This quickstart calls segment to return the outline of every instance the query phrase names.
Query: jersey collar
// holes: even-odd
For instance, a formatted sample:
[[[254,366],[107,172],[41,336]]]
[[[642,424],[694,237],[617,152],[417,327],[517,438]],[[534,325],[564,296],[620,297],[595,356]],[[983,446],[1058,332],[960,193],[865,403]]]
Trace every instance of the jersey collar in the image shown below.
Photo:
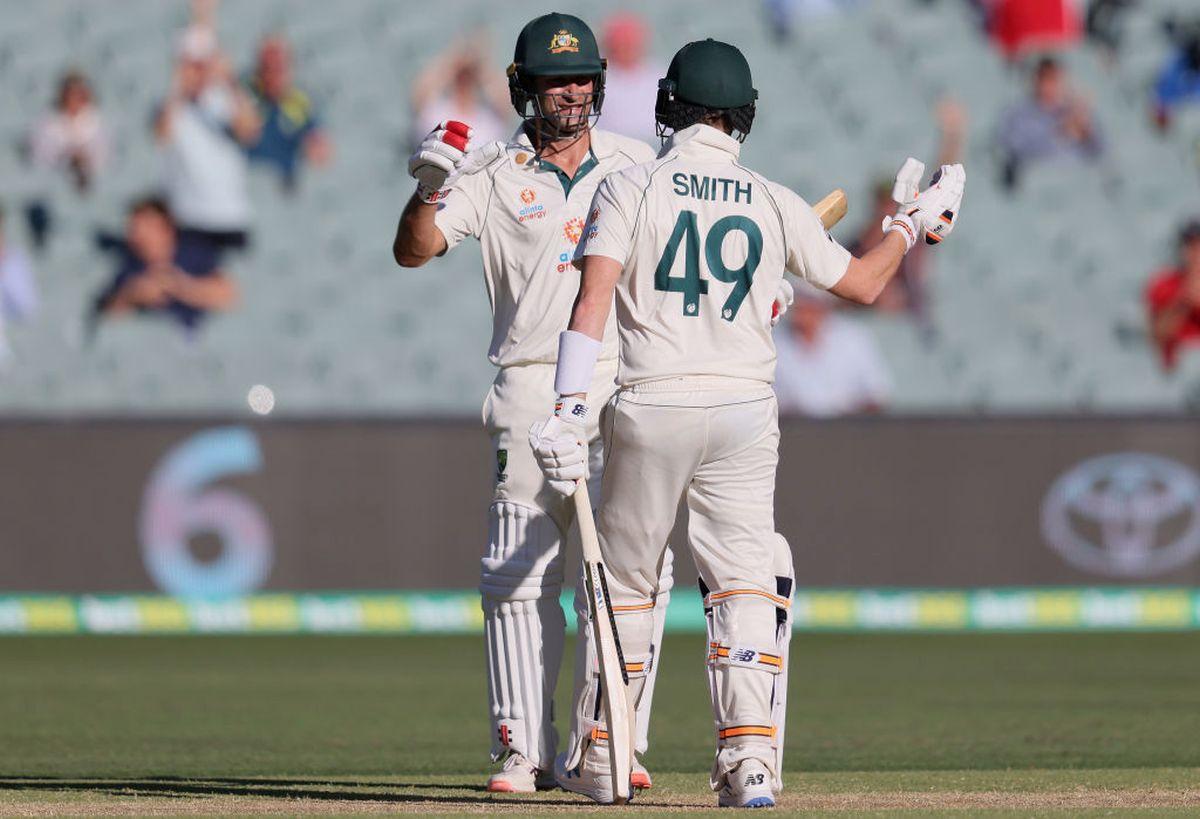
[[[736,160],[740,155],[741,144],[731,136],[709,125],[698,123],[672,134],[667,143],[667,150],[680,149],[689,152],[707,152],[713,150],[718,150],[729,154]]]
[[[601,158],[610,154],[601,154],[596,140],[600,133],[595,129],[591,129],[591,140],[588,155],[580,165],[573,177],[568,177],[566,173],[553,163],[537,157],[524,126],[519,126],[511,141],[511,145],[518,148],[528,150],[532,158],[527,162],[527,166],[554,173],[562,186],[565,197],[569,197],[572,188],[591,171],[596,168]],[[605,134],[604,141],[608,146],[612,144]],[[610,153],[616,153],[614,148]]]

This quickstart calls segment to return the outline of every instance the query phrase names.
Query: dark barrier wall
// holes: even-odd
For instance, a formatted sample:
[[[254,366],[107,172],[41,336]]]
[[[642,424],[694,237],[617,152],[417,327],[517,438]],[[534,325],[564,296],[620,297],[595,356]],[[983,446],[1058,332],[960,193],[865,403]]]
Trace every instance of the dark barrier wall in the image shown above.
[[[483,433],[471,422],[441,424],[339,421],[232,424],[168,420],[0,423],[0,590],[73,592],[130,591],[224,594],[254,590],[334,590],[472,587],[486,533],[485,511],[496,461]],[[801,586],[902,586],[951,587],[1062,584],[1200,584],[1200,424],[1186,419],[868,420],[785,423],[776,503],[778,528],[791,541]],[[681,560],[681,583],[695,577],[687,558]]]

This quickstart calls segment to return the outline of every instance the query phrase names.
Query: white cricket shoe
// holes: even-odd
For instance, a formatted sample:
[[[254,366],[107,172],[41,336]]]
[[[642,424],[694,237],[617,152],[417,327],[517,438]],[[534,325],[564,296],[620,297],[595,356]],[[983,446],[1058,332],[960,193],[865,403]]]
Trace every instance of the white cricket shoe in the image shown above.
[[[592,741],[585,750],[582,760],[577,767],[569,770],[565,769],[566,753],[559,754],[555,761],[555,775],[558,785],[566,790],[583,795],[600,804],[614,804],[614,793],[607,746]],[[631,799],[635,791],[631,788]]]
[[[490,777],[487,784],[487,791],[492,792],[523,793],[531,793],[541,790],[553,789],[556,785],[552,772],[539,769],[521,754],[514,752],[506,756],[501,770]]]
[[[648,790],[652,788],[652,780],[647,770],[635,755],[632,765],[630,780],[631,787],[640,790]]]
[[[775,806],[771,775],[766,767],[760,762],[754,759],[745,759],[732,771],[727,774],[725,786],[720,789],[718,807],[767,808]]]

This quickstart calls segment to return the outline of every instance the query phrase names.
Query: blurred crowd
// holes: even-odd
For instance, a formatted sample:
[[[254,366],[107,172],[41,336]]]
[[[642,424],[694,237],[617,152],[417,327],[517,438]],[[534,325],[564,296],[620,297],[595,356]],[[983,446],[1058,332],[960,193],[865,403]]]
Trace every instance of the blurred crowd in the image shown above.
[[[252,163],[277,178],[280,196],[302,196],[304,174],[334,162],[334,142],[317,103],[296,80],[295,55],[284,32],[266,32],[241,72],[217,40],[216,0],[195,0],[192,19],[172,44],[174,66],[154,112],[106,111],[96,99],[85,67],[65,69],[46,113],[30,125],[21,150],[26,163],[65,176],[77,196],[87,196],[106,171],[115,148],[107,117],[149,117],[162,168],[159,186],[128,206],[122,231],[98,238],[113,273],[93,302],[95,324],[135,314],[174,322],[187,334],[201,332],[205,316],[239,305],[237,252],[254,243],[254,214],[246,178]],[[1139,0],[890,0],[896,2],[967,4],[977,16],[983,37],[1027,82],[1027,91],[989,125],[998,184],[1013,191],[1038,168],[1067,162],[1099,168],[1108,150],[1104,128],[1061,56],[1090,39],[1112,60],[1120,59],[1124,16]],[[893,387],[883,356],[852,310],[812,292],[803,292],[778,331],[780,403],[785,412],[824,416],[885,410]],[[478,142],[507,139],[516,125],[501,65],[486,30],[461,33],[421,69],[410,86],[411,129],[400,138],[414,144],[439,122],[455,118],[472,124]],[[651,52],[668,50],[635,12],[622,12],[600,22],[608,62],[607,90],[600,127],[656,144],[652,113],[663,65]],[[1176,261],[1148,277],[1145,299],[1147,337],[1158,347],[1162,367],[1171,368],[1190,347],[1200,348],[1200,220],[1181,227],[1177,247],[1163,250]],[[1145,117],[1166,134],[1182,111],[1200,107],[1200,7],[1193,19],[1163,19],[1163,32],[1176,45],[1145,99]],[[0,209],[0,365],[5,360],[4,324],[37,319],[37,260],[6,239],[4,212]],[[874,308],[914,323],[924,337],[934,337],[929,300],[934,260],[918,245]],[[802,37],[807,20],[850,12],[867,0],[763,0],[763,21],[781,45]],[[968,107],[948,97],[929,116],[938,146],[929,165],[961,161],[967,149]],[[860,254],[882,239],[881,218],[893,209],[890,174],[871,179],[872,198],[861,221],[844,227],[847,247]],[[57,229],[53,202],[36,197],[9,204],[8,219],[22,215],[34,252],[53,241]]]
[[[1000,185],[1009,190],[1017,189],[1023,176],[1044,166],[1074,163],[1099,169],[1107,151],[1104,129],[1090,106],[1086,92],[1075,84],[1061,56],[1089,41],[1102,49],[1110,64],[1120,58],[1124,17],[1140,0],[922,0],[929,4],[965,2],[973,8],[983,35],[1013,68],[1028,75],[1028,94],[1011,104],[996,122],[991,147],[997,161]],[[841,321],[839,314],[852,312],[810,292],[797,295],[796,310],[778,333],[779,362],[777,391],[783,411],[814,415],[876,412],[886,406],[891,385],[882,358],[870,336]],[[1146,333],[1159,352],[1161,367],[1170,371],[1190,349],[1200,350],[1200,218],[1181,228],[1175,262],[1151,275],[1145,288]],[[1178,112],[1200,106],[1200,6],[1192,19],[1165,18],[1160,23],[1175,47],[1147,95],[1146,114],[1161,132],[1168,132]],[[928,317],[928,260],[918,245],[874,309],[907,314],[926,332],[933,332]],[[808,19],[848,12],[863,4],[864,0],[765,0],[766,19],[776,39],[784,44],[801,39]],[[938,164],[960,161],[964,151],[966,108],[954,100],[944,100],[936,114],[942,135]],[[849,247],[857,253],[879,241],[882,216],[893,208],[890,178],[880,178],[874,186],[873,210]]]
[[[295,193],[303,166],[321,167],[332,161],[333,147],[311,98],[294,83],[292,50],[285,36],[271,32],[261,39],[251,68],[240,76],[216,39],[216,2],[196,0],[192,20],[175,40],[169,86],[152,116],[151,126],[162,169],[159,188],[129,205],[121,234],[99,232],[96,243],[111,258],[112,280],[94,299],[94,320],[135,314],[159,316],[178,323],[186,332],[195,332],[208,313],[230,309],[237,301],[238,287],[223,267],[227,253],[248,247],[252,240],[253,213],[247,187],[248,165],[255,162],[275,174],[285,195]],[[73,67],[62,75],[51,109],[30,129],[23,151],[29,164],[67,175],[78,195],[86,196],[105,169],[112,150],[110,135],[86,74]],[[35,288],[27,259],[6,253],[0,290],[29,294],[7,300],[0,318],[28,318],[33,309]],[[54,205],[37,197],[25,205],[24,213],[35,249],[55,240]]]

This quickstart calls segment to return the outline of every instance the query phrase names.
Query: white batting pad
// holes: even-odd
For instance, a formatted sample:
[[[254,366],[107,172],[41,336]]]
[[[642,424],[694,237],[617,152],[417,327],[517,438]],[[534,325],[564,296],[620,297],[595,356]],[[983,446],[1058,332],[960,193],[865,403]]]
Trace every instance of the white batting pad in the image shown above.
[[[485,625],[485,642],[492,737],[492,757],[495,761],[510,751],[520,753],[541,769],[552,769],[557,737],[553,722],[553,695],[564,648],[565,620],[559,601],[562,582],[561,536],[558,527],[548,516],[521,504],[496,502],[489,511],[490,535],[487,554],[482,560],[481,591]]]
[[[778,642],[780,601],[773,595],[731,589],[716,591],[706,595],[709,636],[707,660],[710,692],[718,737],[718,748],[710,783],[715,791],[723,786],[726,775],[745,759],[756,759],[769,769],[778,788],[776,739],[778,734],[774,704],[777,678],[782,677],[787,659]]]

